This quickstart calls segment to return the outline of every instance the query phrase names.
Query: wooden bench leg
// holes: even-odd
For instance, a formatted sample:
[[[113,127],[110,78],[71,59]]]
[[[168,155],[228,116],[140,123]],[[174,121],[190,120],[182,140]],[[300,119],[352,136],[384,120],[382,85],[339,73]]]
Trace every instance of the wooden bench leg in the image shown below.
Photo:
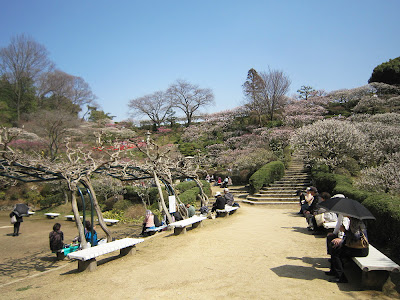
[[[120,256],[131,255],[132,255],[136,252],[136,248],[133,244],[133,246],[131,246],[124,248],[120,249]]]
[[[182,234],[180,233],[185,234],[186,234],[186,227],[175,227],[174,230],[174,234],[177,235]]]
[[[202,227],[203,226],[202,221],[198,222],[192,224],[192,228]]]
[[[367,289],[382,290],[382,288],[385,283],[390,275],[388,271],[382,271],[378,270],[376,271],[362,272],[362,283],[363,287]]]
[[[97,267],[97,262],[95,258],[92,259],[84,261],[79,260],[78,263],[78,271],[84,271],[86,270],[90,272],[95,271]]]

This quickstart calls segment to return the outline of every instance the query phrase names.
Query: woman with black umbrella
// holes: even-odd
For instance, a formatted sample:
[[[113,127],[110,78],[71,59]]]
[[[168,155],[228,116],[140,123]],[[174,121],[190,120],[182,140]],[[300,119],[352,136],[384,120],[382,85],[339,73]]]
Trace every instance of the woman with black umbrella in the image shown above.
[[[343,258],[348,257],[364,257],[368,256],[369,251],[367,234],[366,227],[362,220],[350,216],[350,221],[349,230],[345,230],[345,235],[343,239],[338,238],[339,239],[338,243],[334,243],[336,239],[332,241],[333,245],[331,249],[331,268],[329,272],[326,272],[327,275],[334,276],[334,278],[330,279],[329,282],[343,283],[347,283],[348,281],[344,273],[343,266]]]
[[[11,221],[14,225],[14,231],[12,236],[18,236],[19,234],[20,223],[23,222],[23,217],[19,215],[16,211],[13,210],[10,214]]]

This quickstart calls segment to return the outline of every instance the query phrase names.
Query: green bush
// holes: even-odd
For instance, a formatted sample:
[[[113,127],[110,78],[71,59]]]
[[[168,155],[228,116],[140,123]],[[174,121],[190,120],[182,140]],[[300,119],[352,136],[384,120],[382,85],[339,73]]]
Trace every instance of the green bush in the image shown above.
[[[189,181],[187,182],[183,182],[176,186],[180,187],[179,191],[185,190],[179,194],[179,198],[183,203],[188,204],[186,203],[195,204],[197,197],[200,193],[200,190],[195,181]],[[204,193],[208,196],[211,196],[211,188],[210,183],[204,180],[200,180],[203,185],[203,189]],[[184,189],[190,186],[192,186],[192,188],[188,189]]]
[[[6,193],[4,192],[0,192],[0,200],[5,200],[6,198]]]
[[[187,190],[179,195],[179,199],[185,204],[190,203],[190,204],[194,204],[196,202],[197,196],[200,192],[200,190],[198,187],[194,187],[194,188]]]
[[[249,180],[251,194],[257,192],[265,185],[272,183],[276,180],[278,180],[283,177],[285,168],[283,162],[279,161],[275,161],[267,164],[262,167],[251,176]]]
[[[388,194],[371,194],[363,201],[363,205],[369,209],[376,219],[375,221],[368,221],[368,232],[370,240],[384,246],[388,246],[394,250],[400,248],[400,197]],[[398,252],[394,254],[400,257]]]
[[[123,211],[127,209],[131,206],[132,206],[132,204],[131,202],[127,200],[121,199],[122,200],[118,200],[113,206],[113,210],[122,211]]]
[[[196,182],[192,180],[193,181],[185,181],[178,183],[180,184],[175,185],[175,189],[183,193],[184,192],[187,190],[192,189],[192,188],[197,186]]]
[[[329,192],[331,195],[337,183],[334,174],[330,173],[320,172],[312,172],[312,178],[315,185],[320,193],[323,192]]]
[[[55,206],[57,206],[63,204],[64,200],[64,195],[61,193],[56,193],[56,194],[45,197],[42,197],[39,201],[40,207],[41,209],[48,208]]]

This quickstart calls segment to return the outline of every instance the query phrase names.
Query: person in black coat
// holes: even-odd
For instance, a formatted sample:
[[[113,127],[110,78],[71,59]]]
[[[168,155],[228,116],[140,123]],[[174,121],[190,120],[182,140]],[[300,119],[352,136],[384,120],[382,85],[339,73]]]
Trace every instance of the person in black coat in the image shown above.
[[[14,231],[12,236],[17,236],[19,235],[20,223],[23,222],[23,217],[19,215],[19,214],[14,211],[13,210],[10,214],[10,218],[12,218],[14,215],[16,219],[16,222],[14,224]]]
[[[217,192],[215,196],[216,197],[216,201],[214,203],[212,208],[212,212],[216,211],[218,209],[225,209],[226,199],[223,197],[222,196],[220,192]]]

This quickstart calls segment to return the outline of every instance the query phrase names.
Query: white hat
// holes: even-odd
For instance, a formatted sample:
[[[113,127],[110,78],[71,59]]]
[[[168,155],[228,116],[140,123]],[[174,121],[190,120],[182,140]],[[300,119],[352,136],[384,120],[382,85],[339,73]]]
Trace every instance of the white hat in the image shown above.
[[[218,196],[222,194],[218,191],[219,192],[216,192],[215,196]]]
[[[228,188],[224,188],[224,192],[229,192],[229,189]]]
[[[335,195],[330,198],[344,198],[346,197],[342,194],[335,194]]]

